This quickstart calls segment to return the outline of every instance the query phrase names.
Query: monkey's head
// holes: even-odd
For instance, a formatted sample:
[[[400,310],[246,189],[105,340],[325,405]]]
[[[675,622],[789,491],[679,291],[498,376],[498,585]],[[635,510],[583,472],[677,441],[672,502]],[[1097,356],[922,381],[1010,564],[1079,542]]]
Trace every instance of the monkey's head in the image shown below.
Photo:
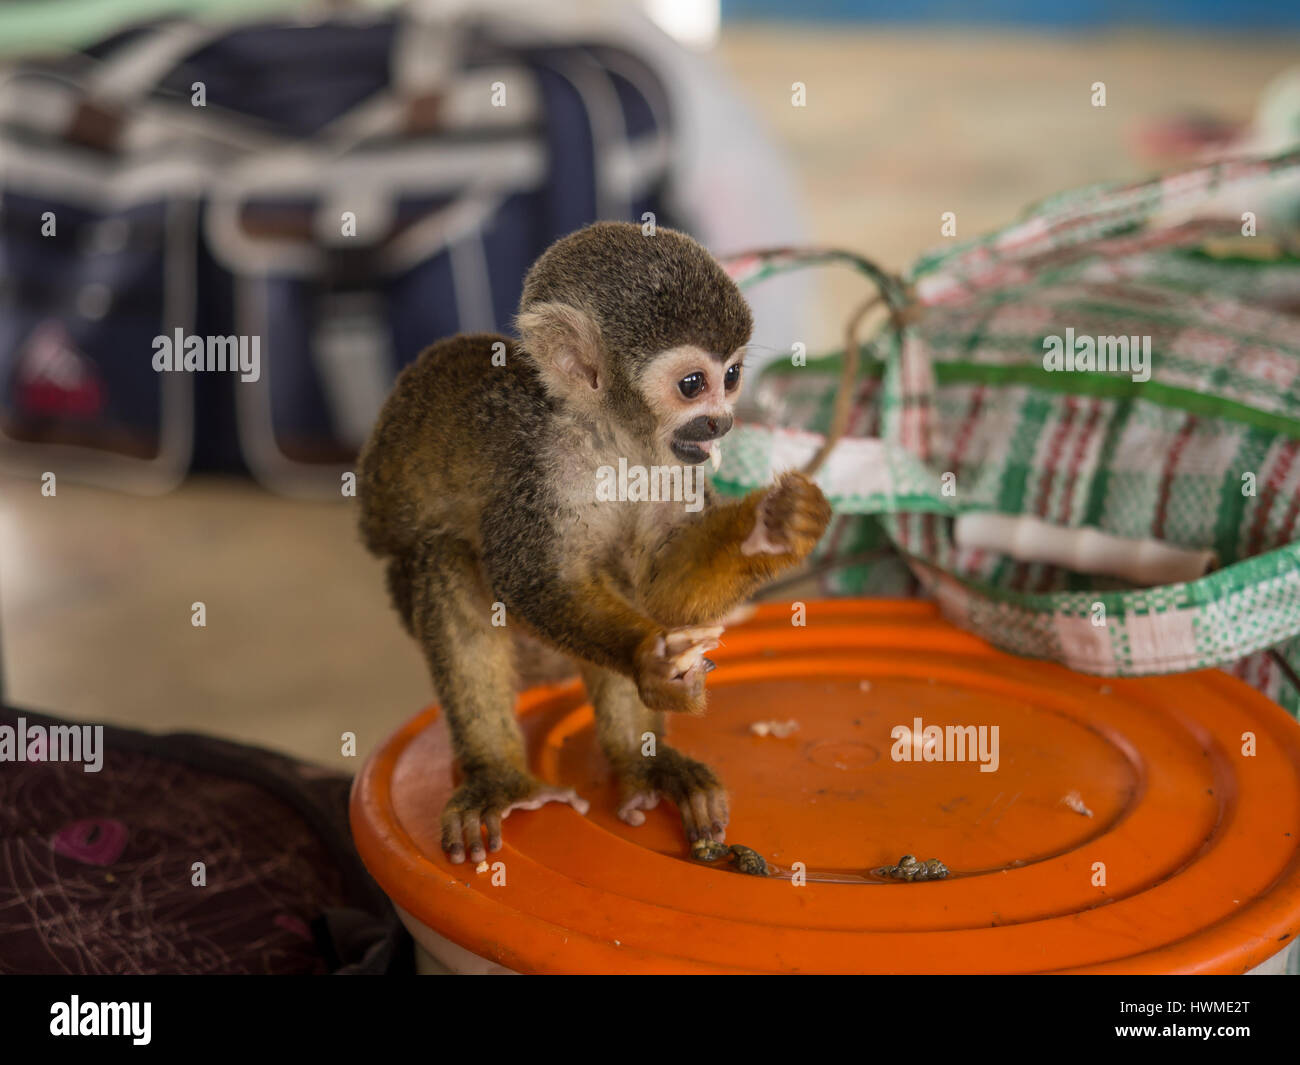
[[[595,223],[556,242],[537,260],[525,280],[517,323],[525,352],[533,360],[549,393],[562,404],[630,430],[662,454],[670,451],[680,462],[695,464],[710,458],[717,440],[730,429],[741,380],[741,362],[752,331],[752,315],[738,288],[700,243],[681,233],[659,227],[649,236],[636,223]]]

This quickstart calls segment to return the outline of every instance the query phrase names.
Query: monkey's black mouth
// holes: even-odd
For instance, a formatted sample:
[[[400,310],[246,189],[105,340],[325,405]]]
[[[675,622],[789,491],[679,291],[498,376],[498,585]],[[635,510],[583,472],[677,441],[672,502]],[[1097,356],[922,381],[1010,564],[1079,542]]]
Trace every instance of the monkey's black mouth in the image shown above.
[[[720,439],[728,433],[733,424],[733,416],[728,412],[715,412],[700,415],[677,427],[671,440],[670,447],[676,457],[689,464],[697,464],[710,460],[715,470],[719,467],[721,459]]]
[[[710,456],[708,448],[713,442],[705,442],[704,447],[700,443],[685,441],[673,440],[670,445],[674,455],[686,463],[694,465],[708,461]]]

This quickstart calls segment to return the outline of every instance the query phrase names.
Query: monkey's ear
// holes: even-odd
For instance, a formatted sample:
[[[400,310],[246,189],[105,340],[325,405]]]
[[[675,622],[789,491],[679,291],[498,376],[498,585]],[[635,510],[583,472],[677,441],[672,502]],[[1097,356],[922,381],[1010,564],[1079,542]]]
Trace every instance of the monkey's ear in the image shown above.
[[[588,314],[577,308],[560,302],[544,302],[532,305],[518,316],[516,323],[525,351],[534,361],[549,391],[563,398],[591,398],[605,386],[606,361],[599,326]]]

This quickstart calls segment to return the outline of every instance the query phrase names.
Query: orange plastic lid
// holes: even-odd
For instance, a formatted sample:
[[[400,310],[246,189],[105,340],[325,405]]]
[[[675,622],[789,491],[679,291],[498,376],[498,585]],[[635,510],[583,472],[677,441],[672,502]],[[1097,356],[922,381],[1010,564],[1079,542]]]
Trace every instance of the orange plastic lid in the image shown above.
[[[840,601],[807,603],[807,626],[792,626],[790,608],[773,604],[723,636],[706,716],[670,718],[669,742],[716,769],[732,793],[728,843],[743,843],[786,870],[802,862],[810,882],[797,887],[788,876],[752,877],[691,861],[676,808],[664,801],[636,828],[616,819],[616,788],[595,740],[592,712],[578,683],[522,694],[519,710],[537,774],[592,801],[587,817],[562,804],[514,813],[505,823],[505,847],[488,861],[504,863],[505,880],[446,862],[439,845],[439,813],[451,790],[450,743],[434,708],[414,718],[368,759],[351,797],[353,833],[367,867],[398,906],[443,937],[507,968],[530,972],[1244,972],[1285,948],[1300,927],[1300,726],[1260,693],[1218,671],[1144,679],[1100,679],[1004,654],[941,620],[929,603]],[[924,726],[971,726],[998,727],[998,761],[899,761],[918,718]],[[941,859],[953,873],[945,881],[825,883],[896,863],[902,854]],[[788,738],[754,735],[751,723],[791,719],[799,726]]]

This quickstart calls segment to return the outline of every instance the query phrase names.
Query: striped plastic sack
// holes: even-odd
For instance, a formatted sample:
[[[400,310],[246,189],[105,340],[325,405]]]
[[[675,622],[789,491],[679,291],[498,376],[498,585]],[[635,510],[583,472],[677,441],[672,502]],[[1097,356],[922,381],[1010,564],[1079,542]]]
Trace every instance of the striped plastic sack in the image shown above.
[[[1300,257],[1275,240],[1268,254],[1233,252],[1242,239],[1240,217],[1197,216],[1197,207],[1300,174],[1300,150],[1273,159],[1228,161],[1138,185],[1088,189],[1044,203],[1008,229],[921,259],[903,280],[888,278],[854,255],[783,250],[740,257],[727,265],[743,285],[789,269],[843,259],[871,275],[895,322],[862,350],[844,435],[816,475],[837,514],[813,561],[828,594],[931,594],[951,619],[1007,650],[1100,675],[1131,676],[1218,666],[1232,670],[1296,714],[1300,703],[1300,316]],[[1113,536],[1214,552],[1218,567],[1199,578],[1151,587],[957,543],[953,520],[974,513],[1030,516],[1067,531],[1089,527]],[[767,483],[775,471],[804,465],[823,443],[841,386],[842,353],[798,365],[771,365],[757,384],[757,405],[767,423],[738,427],[715,482],[722,493],[738,494]],[[1111,371],[1057,365],[1087,337],[1114,362],[1120,337],[1129,339],[1130,360]]]

